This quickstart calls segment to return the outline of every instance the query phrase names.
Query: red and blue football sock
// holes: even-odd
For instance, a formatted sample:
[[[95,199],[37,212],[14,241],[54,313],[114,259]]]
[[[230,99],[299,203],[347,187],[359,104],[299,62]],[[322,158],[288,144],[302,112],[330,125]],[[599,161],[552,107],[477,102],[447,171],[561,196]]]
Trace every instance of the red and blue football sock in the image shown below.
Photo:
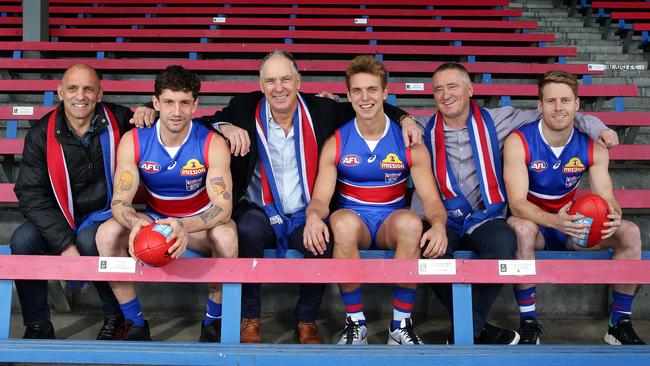
[[[520,320],[522,321],[527,318],[534,320],[536,322],[538,322],[538,316],[536,310],[536,299],[535,295],[536,291],[536,286],[526,289],[522,290],[514,289],[515,296],[519,307],[520,315]]]
[[[119,305],[122,312],[126,320],[131,320],[134,326],[143,327],[145,324],[145,322],[142,314],[141,305],[137,297],[132,300],[126,303]]]
[[[610,326],[615,326],[618,322],[621,317],[631,315],[631,309],[634,295],[630,295],[614,291],[613,290],[612,299],[610,322]]]
[[[217,303],[210,299],[208,299],[206,307],[206,312],[203,321],[203,325],[208,325],[213,322],[217,320],[221,320],[222,314],[222,304]]]
[[[351,317],[357,320],[360,325],[366,324],[365,316],[363,311],[362,298],[361,288],[359,286],[357,289],[347,292],[340,291],[346,311],[346,315]]]
[[[393,306],[393,319],[391,323],[391,331],[392,331],[400,327],[401,321],[406,318],[410,318],[414,305],[416,297],[416,290],[414,289],[399,286],[395,285],[393,289],[394,293]]]

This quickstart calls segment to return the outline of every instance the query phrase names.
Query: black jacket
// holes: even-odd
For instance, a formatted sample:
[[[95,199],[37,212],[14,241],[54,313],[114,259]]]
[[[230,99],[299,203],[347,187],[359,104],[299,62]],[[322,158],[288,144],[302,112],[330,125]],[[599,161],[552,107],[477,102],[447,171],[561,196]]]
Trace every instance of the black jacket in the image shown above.
[[[231,99],[227,107],[211,116],[205,116],[197,119],[203,123],[229,122],[248,131],[251,142],[250,153],[243,157],[231,157],[231,172],[233,180],[233,189],[234,201],[235,205],[244,194],[252,178],[256,164],[259,159],[257,143],[257,134],[255,124],[255,114],[256,106],[263,97],[263,93],[258,91],[238,96]],[[301,93],[312,118],[317,142],[319,149],[323,146],[327,138],[340,126],[355,117],[355,113],[350,103],[338,103],[330,99],[307,94]],[[384,110],[389,117],[396,121],[407,112],[384,102]]]
[[[99,114],[99,123],[93,133],[88,147],[84,147],[71,133],[64,119],[63,105],[61,103],[57,108],[40,119],[30,130],[25,139],[24,150],[15,188],[21,210],[26,219],[36,225],[45,239],[50,253],[58,254],[68,245],[76,242],[76,234],[69,226],[55,199],[47,171],[46,146],[47,125],[50,114],[56,112],[56,137],[62,146],[70,180],[76,222],[80,223],[87,214],[104,208],[107,200],[107,187],[104,169],[103,157],[99,135],[102,130],[107,127],[103,109],[98,103],[95,114]],[[114,114],[122,134],[131,128],[129,122],[133,112],[128,108],[108,103],[104,103]]]

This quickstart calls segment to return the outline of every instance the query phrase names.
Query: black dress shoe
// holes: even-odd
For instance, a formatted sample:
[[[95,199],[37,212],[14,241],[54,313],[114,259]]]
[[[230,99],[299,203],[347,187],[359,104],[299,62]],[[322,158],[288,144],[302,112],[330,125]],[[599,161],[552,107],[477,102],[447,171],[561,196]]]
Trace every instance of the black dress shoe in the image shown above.
[[[117,329],[114,339],[118,340],[139,341],[150,341],[152,340],[150,335],[149,324],[147,320],[145,320],[144,326],[135,326],[131,320],[127,320]]]
[[[54,329],[52,324],[48,319],[48,321],[34,325],[30,325],[26,326],[26,329],[23,338],[26,339],[55,339],[55,334]]]
[[[105,317],[101,328],[97,336],[96,340],[114,340],[117,329],[123,325],[124,321],[124,316],[118,316],[116,317]]]
[[[219,343],[221,338],[221,320],[215,320],[209,324],[205,326],[201,320],[201,331],[199,339],[199,342],[206,342]]]

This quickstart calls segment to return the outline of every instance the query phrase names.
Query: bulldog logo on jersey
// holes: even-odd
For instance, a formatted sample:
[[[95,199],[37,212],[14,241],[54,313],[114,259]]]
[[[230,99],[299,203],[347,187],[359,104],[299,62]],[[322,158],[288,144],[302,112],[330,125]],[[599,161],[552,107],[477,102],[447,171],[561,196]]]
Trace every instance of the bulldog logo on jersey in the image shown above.
[[[382,161],[379,167],[383,170],[402,170],[406,167],[403,163],[395,153],[389,153]]]
[[[181,176],[196,176],[204,174],[206,172],[206,168],[196,159],[190,159],[181,169]]]
[[[160,165],[158,163],[150,161],[145,161],[140,163],[139,168],[146,173],[151,174],[157,173],[160,169]]]
[[[586,169],[584,165],[580,160],[579,158],[575,157],[571,158],[569,162],[563,167],[563,173],[566,174],[572,174],[581,173],[585,171]]]
[[[540,160],[539,160],[532,162],[529,166],[530,169],[538,173],[543,171],[548,167],[548,163],[544,161]]]
[[[342,158],[341,159],[340,163],[345,166],[348,167],[353,167],[359,165],[361,162],[361,157],[357,155],[353,154],[348,154],[350,155],[346,155]]]

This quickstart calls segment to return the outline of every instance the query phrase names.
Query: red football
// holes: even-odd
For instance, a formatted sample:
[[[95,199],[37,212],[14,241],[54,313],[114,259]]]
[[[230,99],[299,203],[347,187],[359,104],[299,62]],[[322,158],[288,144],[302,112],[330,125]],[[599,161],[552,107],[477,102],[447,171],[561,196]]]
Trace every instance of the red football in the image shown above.
[[[147,264],[158,267],[162,266],[173,260],[167,251],[176,240],[166,243],[166,239],[170,236],[173,230],[169,225],[162,225],[153,223],[142,228],[138,233],[134,241],[134,251],[137,258]]]
[[[602,224],[608,221],[607,215],[608,213],[608,203],[601,196],[591,193],[578,198],[574,203],[569,210],[569,214],[572,215],[579,214],[585,216],[584,220],[579,220],[576,222],[590,224],[588,231],[588,235],[582,239],[571,237],[571,240],[577,245],[581,247],[592,247],[600,242],[602,235],[601,231],[608,228]]]

